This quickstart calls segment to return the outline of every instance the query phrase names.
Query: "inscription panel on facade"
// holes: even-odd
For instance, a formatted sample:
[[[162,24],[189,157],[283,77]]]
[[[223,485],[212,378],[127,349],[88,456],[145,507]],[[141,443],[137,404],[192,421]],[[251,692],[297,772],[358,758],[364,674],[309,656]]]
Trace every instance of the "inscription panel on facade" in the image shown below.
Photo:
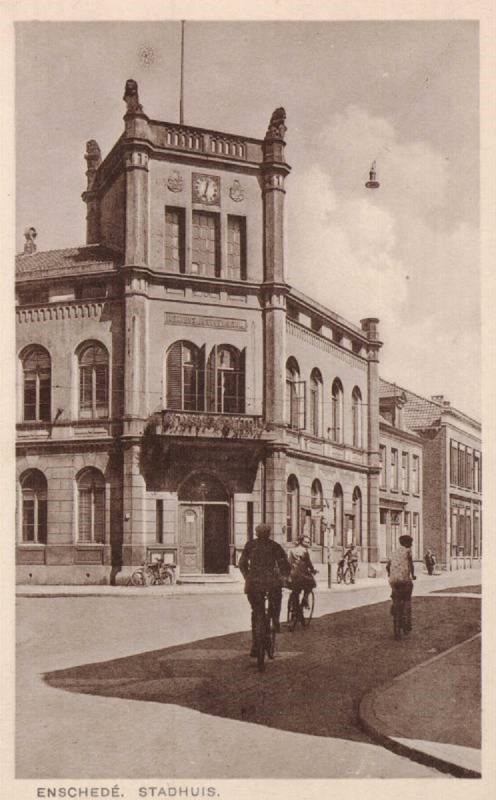
[[[232,318],[218,317],[199,315],[185,314],[169,312],[165,312],[164,319],[165,324],[172,325],[203,327],[218,329],[226,329],[243,331],[247,331],[247,324],[246,320]]]

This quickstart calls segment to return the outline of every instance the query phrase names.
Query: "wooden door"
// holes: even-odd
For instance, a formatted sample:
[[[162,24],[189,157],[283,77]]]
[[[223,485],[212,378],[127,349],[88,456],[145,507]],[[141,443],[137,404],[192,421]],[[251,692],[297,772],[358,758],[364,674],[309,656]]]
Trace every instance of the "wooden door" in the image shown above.
[[[202,505],[181,505],[179,508],[179,565],[180,569],[183,574],[198,574],[202,572],[203,554],[202,556],[203,524]]]

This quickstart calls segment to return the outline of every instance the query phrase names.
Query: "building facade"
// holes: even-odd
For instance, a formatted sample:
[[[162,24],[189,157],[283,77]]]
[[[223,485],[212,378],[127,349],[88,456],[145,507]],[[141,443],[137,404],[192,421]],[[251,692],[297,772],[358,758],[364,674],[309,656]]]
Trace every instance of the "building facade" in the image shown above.
[[[387,398],[401,398],[403,423],[422,439],[423,547],[434,552],[438,563],[446,569],[457,569],[479,564],[482,556],[482,472],[481,427],[479,422],[454,408],[441,395],[426,399],[381,379],[380,384],[381,403]]]
[[[16,263],[18,396],[17,445],[17,551],[19,582],[104,582],[112,565],[126,576],[135,565],[158,554],[177,564],[182,577],[233,574],[242,548],[261,520],[271,523],[276,539],[288,547],[304,530],[310,534],[315,562],[337,561],[346,543],[357,543],[364,565],[379,563],[379,321],[371,316],[356,326],[287,285],[284,246],[284,206],[289,168],[285,156],[285,109],[275,110],[262,140],[148,119],[140,102],[135,81],[126,82],[124,132],[103,161],[96,141],[86,143],[87,245],[63,250],[38,252],[33,228],[26,231],[26,246]]]
[[[413,538],[412,551],[413,558],[417,561],[423,559],[423,499],[422,494],[423,444],[421,437],[405,426],[403,410],[407,400],[404,392],[394,389],[393,385],[390,393],[381,379],[380,390],[380,460],[381,470],[379,496],[379,550],[381,562],[386,562],[398,545],[399,535],[408,534]]]

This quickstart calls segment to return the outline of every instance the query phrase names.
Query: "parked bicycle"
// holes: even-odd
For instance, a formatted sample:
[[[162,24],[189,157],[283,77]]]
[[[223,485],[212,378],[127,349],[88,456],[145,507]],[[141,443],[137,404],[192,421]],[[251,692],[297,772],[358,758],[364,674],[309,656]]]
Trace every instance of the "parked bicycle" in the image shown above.
[[[339,561],[337,571],[337,584],[342,582],[348,585],[355,582],[355,569],[347,562],[345,563],[344,559]]]
[[[288,629],[293,632],[298,622],[304,627],[309,625],[313,615],[315,601],[315,597],[313,591],[309,592],[305,602],[305,596],[303,592],[300,600],[300,592],[291,591],[288,598],[287,615]]]
[[[135,586],[146,586],[167,584],[171,585],[176,582],[175,564],[164,563],[160,561],[144,563],[132,573],[129,583]]]
[[[257,664],[259,671],[265,670],[265,658],[267,654],[269,659],[273,659],[275,654],[275,647],[276,633],[273,621],[269,612],[269,594],[267,591],[264,596],[263,614],[261,609],[255,613],[254,627],[255,647],[257,654]]]

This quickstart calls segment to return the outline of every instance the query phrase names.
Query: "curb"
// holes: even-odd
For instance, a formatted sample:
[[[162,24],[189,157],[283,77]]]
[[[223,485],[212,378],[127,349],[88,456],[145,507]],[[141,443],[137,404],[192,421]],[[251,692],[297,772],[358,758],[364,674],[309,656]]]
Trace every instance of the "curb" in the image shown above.
[[[440,658],[446,654],[476,637],[468,637],[470,638],[458,644],[397,676],[392,680],[366,694],[360,702],[358,712],[358,721],[362,729],[374,740],[387,749],[398,755],[406,757],[425,766],[432,767],[444,773],[450,774],[455,777],[477,779],[483,778],[481,772],[464,767],[456,763],[422,751],[398,741],[381,730],[383,724],[375,715],[375,702],[377,697],[392,686],[394,682]]]

